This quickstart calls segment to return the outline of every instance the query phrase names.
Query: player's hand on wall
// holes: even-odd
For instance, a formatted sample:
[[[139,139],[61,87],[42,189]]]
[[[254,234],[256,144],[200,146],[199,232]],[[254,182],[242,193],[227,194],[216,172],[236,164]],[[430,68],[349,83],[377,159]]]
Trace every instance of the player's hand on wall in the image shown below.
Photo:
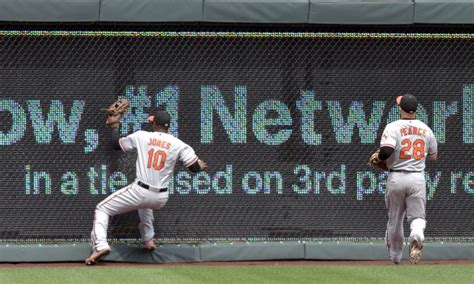
[[[207,163],[204,161],[200,159],[199,158],[198,163],[199,165],[201,170],[203,170],[207,169]]]

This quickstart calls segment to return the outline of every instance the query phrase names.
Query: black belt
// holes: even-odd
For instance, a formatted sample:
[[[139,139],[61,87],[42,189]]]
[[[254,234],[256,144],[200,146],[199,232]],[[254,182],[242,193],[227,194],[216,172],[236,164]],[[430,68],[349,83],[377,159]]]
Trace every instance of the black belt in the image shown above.
[[[390,170],[390,172],[396,172],[411,173],[422,173],[422,171],[416,171],[400,170]]]
[[[137,184],[142,187],[146,189],[150,189],[150,186],[140,181],[138,181]],[[160,187],[159,192],[165,192],[169,189],[165,188],[161,188]]]

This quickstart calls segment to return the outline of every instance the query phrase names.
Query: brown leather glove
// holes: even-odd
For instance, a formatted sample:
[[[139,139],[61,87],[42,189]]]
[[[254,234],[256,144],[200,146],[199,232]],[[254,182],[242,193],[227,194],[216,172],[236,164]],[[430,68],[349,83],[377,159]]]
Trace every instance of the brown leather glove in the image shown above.
[[[120,124],[121,115],[126,112],[129,106],[130,106],[130,102],[127,100],[123,98],[121,98],[116,101],[107,108],[102,110],[106,111],[107,115],[106,125],[111,127],[113,128],[117,128],[121,125]]]
[[[373,167],[387,171],[388,169],[386,162],[387,161],[384,161],[380,160],[378,156],[379,156],[380,149],[377,149],[376,151],[372,153],[367,162],[368,165]]]

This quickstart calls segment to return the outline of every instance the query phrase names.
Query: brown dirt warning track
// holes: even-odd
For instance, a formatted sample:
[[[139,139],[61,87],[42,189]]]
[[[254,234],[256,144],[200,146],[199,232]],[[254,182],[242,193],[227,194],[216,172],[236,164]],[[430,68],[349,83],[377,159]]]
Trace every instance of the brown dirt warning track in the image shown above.
[[[162,263],[158,264],[142,263],[112,262],[103,261],[95,266],[106,267],[116,267],[139,266],[374,266],[395,265],[388,261],[383,261],[377,260],[379,261],[245,261],[223,262],[204,262],[182,263]],[[0,269],[5,268],[50,268],[73,267],[86,267],[84,263],[80,262],[60,262],[56,263],[0,263]],[[425,260],[416,265],[454,265],[467,264],[474,265],[474,260]],[[407,261],[402,261],[401,265],[412,265]]]

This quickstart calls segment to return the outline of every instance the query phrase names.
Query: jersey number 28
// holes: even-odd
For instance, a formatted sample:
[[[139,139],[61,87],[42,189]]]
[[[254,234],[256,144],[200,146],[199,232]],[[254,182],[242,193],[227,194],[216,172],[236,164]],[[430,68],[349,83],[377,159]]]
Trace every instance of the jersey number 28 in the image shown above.
[[[147,167],[150,168],[153,166],[154,169],[158,171],[162,169],[164,167],[166,159],[167,156],[165,152],[161,150],[157,150],[156,153],[153,148],[148,151],[148,160]]]
[[[422,159],[425,155],[425,141],[421,139],[417,139],[412,143],[410,139],[406,139],[402,140],[401,144],[403,147],[400,151],[399,159],[411,159],[413,155],[414,160],[418,160]],[[413,146],[413,153],[411,156],[408,152]]]

